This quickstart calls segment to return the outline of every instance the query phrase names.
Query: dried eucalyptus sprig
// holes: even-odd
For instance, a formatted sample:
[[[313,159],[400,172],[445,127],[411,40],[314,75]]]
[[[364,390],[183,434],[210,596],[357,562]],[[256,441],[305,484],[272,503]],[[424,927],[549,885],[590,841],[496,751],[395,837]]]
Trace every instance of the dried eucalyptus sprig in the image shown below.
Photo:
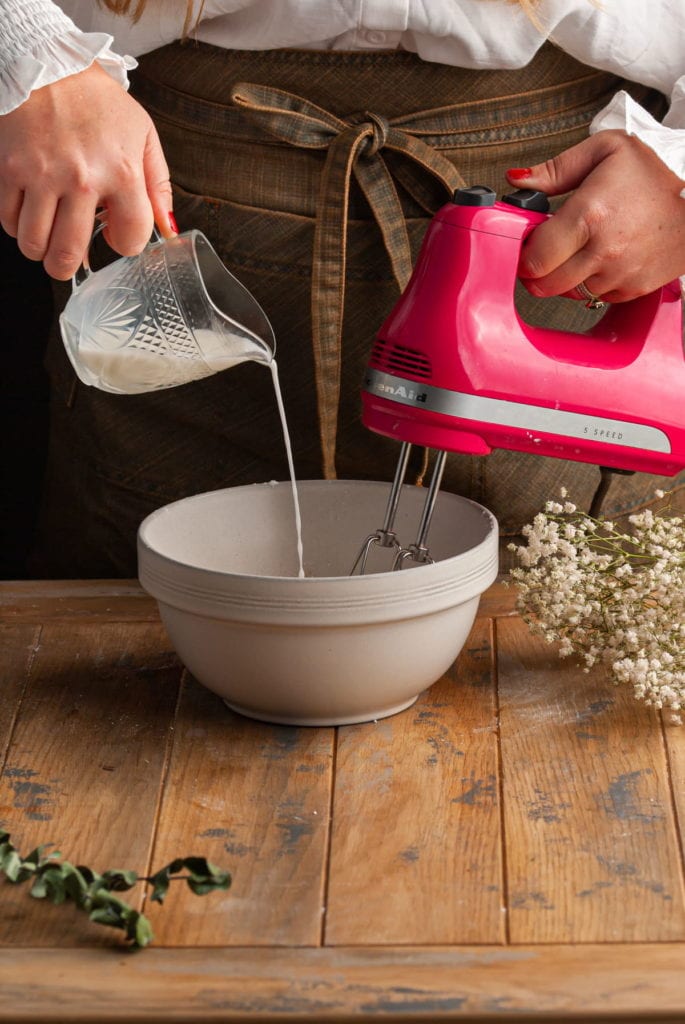
[[[0,829],[0,870],[11,883],[20,883],[32,880],[30,895],[39,899],[50,899],[56,906],[70,901],[87,913],[91,921],[123,930],[127,939],[134,947],[141,948],[151,943],[154,937],[149,920],[141,913],[121,899],[116,893],[129,890],[141,881],[152,886],[150,900],[163,903],[171,881],[184,880],[195,894],[202,895],[218,890],[227,890],[231,883],[231,876],[202,857],[178,858],[151,876],[140,876],[133,870],[112,869],[100,874],[85,866],[76,866],[62,859],[59,851],[45,852],[50,844],[41,844],[23,858],[10,841],[10,834]],[[185,870],[186,874],[177,874]]]
[[[541,635],[549,642],[559,642],[559,655],[579,654],[587,669],[598,663],[610,664],[614,682],[631,684],[636,698],[653,707],[671,709],[675,723],[680,721],[679,713],[685,706],[685,523],[666,506],[657,513],[648,510],[629,516],[630,530],[624,533],[613,523],[580,513],[571,501],[562,503],[550,501],[524,530],[526,546],[508,545],[517,554],[520,566],[510,572],[518,587],[517,609],[534,633]]]

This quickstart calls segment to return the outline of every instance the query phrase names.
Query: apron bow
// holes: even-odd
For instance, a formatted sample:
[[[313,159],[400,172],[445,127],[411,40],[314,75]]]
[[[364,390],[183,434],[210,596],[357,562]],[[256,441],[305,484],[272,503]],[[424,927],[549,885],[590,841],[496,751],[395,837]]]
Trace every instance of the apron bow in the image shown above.
[[[435,212],[435,192],[425,186],[426,171],[444,187],[448,196],[466,183],[451,162],[416,135],[435,134],[437,110],[390,120],[370,110],[347,121],[297,95],[275,88],[249,83],[237,83],[232,90],[231,100],[273,137],[295,147],[326,150],[316,211],[311,292],[312,337],[324,478],[334,478],[341,372],[341,355],[347,246],[347,229],[350,185],[353,174],[367,201],[379,228],[398,288],[404,290],[412,271],[411,249],[401,202],[393,179],[393,175],[430,216]],[[394,165],[392,175],[383,156],[386,151],[402,154],[410,159]]]

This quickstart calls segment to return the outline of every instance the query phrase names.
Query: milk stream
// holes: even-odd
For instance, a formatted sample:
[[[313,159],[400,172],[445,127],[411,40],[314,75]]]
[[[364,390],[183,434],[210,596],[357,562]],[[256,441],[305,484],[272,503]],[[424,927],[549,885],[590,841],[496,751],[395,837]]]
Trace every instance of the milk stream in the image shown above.
[[[297,551],[299,564],[298,575],[299,579],[305,577],[303,558],[302,528],[299,498],[296,481],[292,449],[280,384],[276,360],[274,358],[270,364],[276,399],[282,426],[284,440],[292,488],[297,545]]]
[[[109,349],[83,344],[79,345],[79,360],[92,376],[91,384],[116,393],[135,394],[190,382],[231,367],[245,361],[246,355],[231,355],[218,345],[212,336],[213,332],[201,332],[208,336],[201,338],[203,359],[191,359],[168,352],[162,353],[129,347]],[[298,577],[304,578],[302,531],[301,516],[292,449],[276,360],[269,362],[282,429],[291,482],[297,543]],[[253,361],[265,362],[260,358]]]

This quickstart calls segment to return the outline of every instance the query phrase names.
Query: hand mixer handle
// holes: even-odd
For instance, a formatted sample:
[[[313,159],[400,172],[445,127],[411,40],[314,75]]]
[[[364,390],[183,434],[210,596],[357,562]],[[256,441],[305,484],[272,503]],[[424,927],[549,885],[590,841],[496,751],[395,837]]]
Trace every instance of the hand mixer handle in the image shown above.
[[[613,342],[620,341],[624,346],[630,342],[639,347],[640,355],[645,358],[654,347],[662,351],[671,346],[675,357],[682,363],[681,318],[682,320],[680,282],[675,280],[647,294],[632,300],[611,305],[599,322],[586,333],[589,339]]]
[[[611,342],[621,341],[622,358],[637,357],[653,347],[672,346],[675,357],[683,361],[679,327],[681,315],[679,281],[673,281],[648,294],[626,302],[613,304],[595,325],[581,334],[532,326],[521,319],[514,306],[514,292],[523,244],[534,229],[549,218],[547,197],[542,193],[522,190],[507,195],[498,203],[494,191],[481,186],[470,188],[457,190],[453,201],[436,214],[445,224],[467,229],[460,241],[461,255],[456,258],[462,269],[460,300],[468,293],[470,306],[487,312],[488,319],[494,324],[499,320],[503,329],[507,324],[509,341],[519,338],[522,344],[530,343],[563,360],[566,354],[573,361],[582,357],[587,347],[600,341]]]

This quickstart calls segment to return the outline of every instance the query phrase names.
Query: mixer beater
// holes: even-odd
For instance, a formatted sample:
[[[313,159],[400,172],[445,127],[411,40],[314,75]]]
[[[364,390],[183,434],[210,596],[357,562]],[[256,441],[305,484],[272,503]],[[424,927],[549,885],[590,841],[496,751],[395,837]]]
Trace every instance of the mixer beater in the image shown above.
[[[360,576],[365,574],[369,555],[374,546],[393,549],[395,553],[391,567],[392,571],[404,568],[406,563],[411,561],[417,564],[433,563],[426,542],[444,470],[447,452],[442,450],[437,453],[415,541],[406,547],[401,545],[394,530],[395,519],[412,445],[408,442],[403,442],[385,513],[383,525],[366,538],[351,570],[353,576],[358,569]]]
[[[513,300],[521,247],[530,231],[549,217],[547,196],[531,190],[517,190],[498,201],[494,191],[485,186],[458,189],[452,199],[432,218],[409,284],[378,333],[362,388],[362,423],[373,431],[402,443],[382,526],[365,539],[351,572],[366,573],[370,552],[376,547],[393,551],[392,569],[433,562],[426,543],[448,451],[485,456],[495,447],[596,464],[606,473],[640,471],[672,475],[685,467],[685,371],[680,284],[677,280],[637,299],[611,306],[599,321],[583,333],[537,327],[522,321]],[[415,542],[403,547],[395,533],[395,521],[411,447],[414,443],[437,453]]]

